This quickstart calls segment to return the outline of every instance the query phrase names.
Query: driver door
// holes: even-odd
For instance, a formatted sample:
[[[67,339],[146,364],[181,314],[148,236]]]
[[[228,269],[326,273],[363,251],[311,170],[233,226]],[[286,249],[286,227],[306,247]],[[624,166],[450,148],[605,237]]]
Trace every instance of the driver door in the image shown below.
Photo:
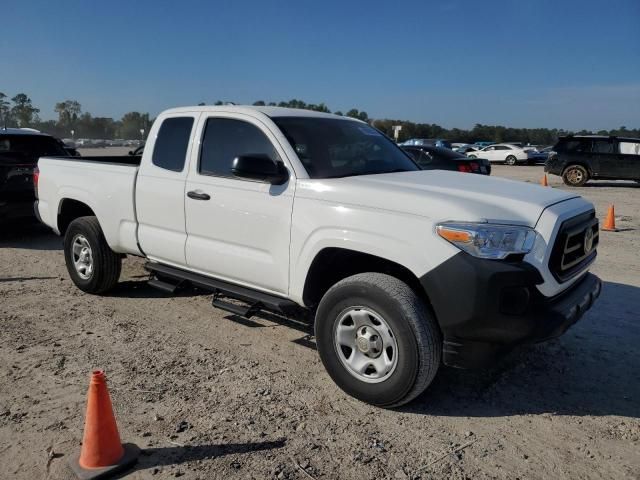
[[[200,140],[200,151],[194,151],[185,189],[185,204],[187,237],[186,248],[186,262],[191,269],[213,277],[276,294],[287,295],[289,283],[289,253],[291,220],[295,179],[284,152],[272,133],[263,123],[249,117],[240,121],[236,115],[219,113],[214,116],[202,116],[196,135]],[[249,154],[267,155],[274,161],[283,160],[291,175],[290,180],[281,186],[234,177],[231,172],[232,162],[238,156]]]

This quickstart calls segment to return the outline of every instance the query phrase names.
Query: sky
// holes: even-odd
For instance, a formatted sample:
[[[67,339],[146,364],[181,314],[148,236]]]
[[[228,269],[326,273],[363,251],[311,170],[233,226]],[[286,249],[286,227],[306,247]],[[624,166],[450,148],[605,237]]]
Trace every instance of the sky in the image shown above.
[[[2,28],[0,36],[0,91],[10,96],[24,91],[41,110],[42,119],[55,118],[54,103],[73,98],[95,116],[121,117],[127,111],[149,112],[153,116],[167,108],[220,100],[238,103],[300,99],[310,103],[325,102],[332,111],[359,108],[374,118],[389,118],[440,124],[445,127],[469,128],[476,124],[596,130],[621,127],[640,128],[640,0],[451,0],[432,1],[286,0],[180,1],[146,0],[128,1],[2,0]]]

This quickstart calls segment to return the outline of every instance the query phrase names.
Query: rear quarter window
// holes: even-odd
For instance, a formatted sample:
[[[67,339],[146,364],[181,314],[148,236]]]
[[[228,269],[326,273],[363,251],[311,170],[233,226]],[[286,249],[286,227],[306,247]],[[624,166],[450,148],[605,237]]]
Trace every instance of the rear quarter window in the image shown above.
[[[636,142],[624,141],[620,141],[619,146],[619,151],[621,154],[634,155],[640,155],[640,141]]]
[[[157,166],[164,169],[176,172],[181,172],[184,168],[189,141],[194,120],[193,117],[172,117],[164,120],[159,130],[153,149],[152,163]]]

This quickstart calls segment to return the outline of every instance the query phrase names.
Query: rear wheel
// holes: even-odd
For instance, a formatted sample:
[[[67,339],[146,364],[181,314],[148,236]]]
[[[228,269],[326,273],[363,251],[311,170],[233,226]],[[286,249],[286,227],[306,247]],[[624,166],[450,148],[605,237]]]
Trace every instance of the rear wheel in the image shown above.
[[[121,270],[121,256],[110,249],[96,217],[88,216],[78,218],[71,222],[65,233],[64,244],[65,261],[70,277],[77,287],[85,292],[97,294],[106,292],[115,286],[119,278]]]
[[[565,184],[569,186],[579,187],[584,185],[588,181],[589,177],[587,170],[583,166],[579,165],[569,165],[564,171],[562,177]]]
[[[468,155],[468,158],[476,159],[478,157],[475,155]]]
[[[378,273],[365,273],[349,277],[337,283],[324,295],[317,310],[315,328],[317,346],[322,361],[329,374],[340,388],[357,399],[380,407],[394,407],[409,402],[417,396],[431,383],[440,365],[442,342],[439,329],[426,305],[408,285],[394,277]]]
[[[516,165],[517,163],[517,159],[515,156],[511,155],[510,155],[506,157],[505,162],[507,165],[512,166]]]

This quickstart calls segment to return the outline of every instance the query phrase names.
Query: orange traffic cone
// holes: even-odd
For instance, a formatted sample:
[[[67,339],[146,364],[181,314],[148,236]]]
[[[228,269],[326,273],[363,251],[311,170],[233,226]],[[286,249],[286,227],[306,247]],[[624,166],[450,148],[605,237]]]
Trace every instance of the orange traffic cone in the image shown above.
[[[541,181],[541,186],[549,187],[548,183],[547,174],[545,173],[542,178]]]
[[[604,224],[602,228],[602,230],[607,231],[618,231],[618,230],[615,225],[615,214],[614,205],[610,205],[608,209]]]
[[[136,462],[141,450],[135,445],[121,443],[106,383],[106,378],[103,371],[93,371],[89,387],[83,439],[80,455],[75,455],[71,460],[71,468],[81,480],[104,478],[127,469]]]

